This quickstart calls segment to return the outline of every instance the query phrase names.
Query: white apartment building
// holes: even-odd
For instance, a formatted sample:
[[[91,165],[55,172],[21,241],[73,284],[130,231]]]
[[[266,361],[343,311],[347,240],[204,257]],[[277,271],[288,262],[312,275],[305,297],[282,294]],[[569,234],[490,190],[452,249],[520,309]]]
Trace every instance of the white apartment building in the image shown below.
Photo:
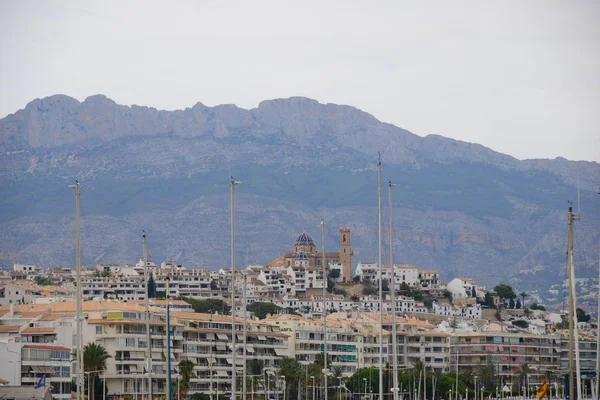
[[[86,276],[82,277],[82,294],[84,299],[105,298],[109,299],[130,300],[140,300],[145,298],[145,284],[143,278],[131,269],[135,275],[126,275],[117,273],[116,275],[108,277],[94,276]]]
[[[13,271],[23,273],[30,275],[32,275],[36,273],[38,269],[38,267],[34,265],[18,264],[14,264],[13,267]]]
[[[345,319],[337,319],[334,315],[327,318],[326,330],[328,359],[330,359],[329,368],[340,367],[345,376],[349,376],[359,368],[378,365],[379,361],[379,345],[377,341],[379,331],[371,324],[367,325]],[[266,323],[278,326],[281,332],[289,334],[288,345],[288,355],[294,357],[302,364],[314,363],[317,355],[323,353],[325,349],[324,344],[323,321],[319,319],[308,319],[294,315],[281,314],[272,316],[266,319]],[[387,351],[387,341],[389,334],[384,333],[385,344],[382,350]]]
[[[455,306],[445,301],[435,301],[432,306],[432,312],[435,314],[453,317],[455,316],[458,317],[472,319],[482,319],[482,310],[480,304],[464,304]]]
[[[395,276],[395,284],[396,290],[400,290],[400,286],[403,282],[411,288],[439,288],[440,284],[438,271],[432,270],[425,270],[409,264],[394,264]],[[361,281],[368,280],[374,283],[379,281],[379,268],[376,263],[365,263],[359,262],[356,268],[355,274],[360,277]],[[382,275],[384,279],[391,283],[392,281],[392,271],[389,265],[382,265]]]
[[[428,311],[423,302],[416,301],[412,298],[401,296],[396,296],[396,313],[414,312],[415,313],[427,313]],[[360,309],[369,312],[379,312],[380,306],[379,296],[370,295],[366,296],[362,295],[359,300]],[[387,313],[392,313],[392,304],[390,296],[386,294],[383,304],[383,311]]]
[[[71,302],[48,305],[26,305],[0,308],[0,355],[6,356],[7,363],[0,363],[0,377],[6,377],[16,384],[33,385],[43,373],[54,388],[52,395],[57,398],[70,398],[70,384],[74,371],[74,364],[70,353],[73,347],[75,326],[74,322],[75,304]],[[138,302],[104,301],[84,301],[83,306],[83,344],[93,342],[102,345],[110,356],[105,373],[108,395],[132,396],[136,393],[148,392],[147,379],[142,379],[147,363],[147,336],[144,306]],[[173,379],[177,379],[177,364],[187,358],[195,363],[195,373],[190,386],[190,394],[200,391],[213,394],[231,391],[232,356],[231,317],[172,310],[171,315],[171,357],[173,369]],[[278,327],[249,319],[247,333],[244,346],[243,320],[236,319],[237,359],[238,376],[242,376],[242,357],[244,350],[250,359],[261,359],[266,367],[277,368],[281,358],[287,355],[287,334],[280,333]],[[152,389],[155,396],[164,395],[164,375],[166,368],[166,341],[165,308],[155,307],[165,304],[153,302],[150,315],[151,339]]]
[[[166,291],[166,277],[170,277],[169,288],[171,297],[176,297],[180,296],[193,298],[210,297],[214,297],[210,293],[217,288],[213,282],[213,271],[198,269],[172,268],[167,264],[163,263],[166,267],[153,270],[156,286],[156,290],[162,292]]]
[[[480,291],[476,283],[473,279],[467,278],[454,278],[446,285],[446,289],[452,294],[453,299],[468,298],[472,298],[472,292],[474,288],[478,298],[479,297],[482,297]]]

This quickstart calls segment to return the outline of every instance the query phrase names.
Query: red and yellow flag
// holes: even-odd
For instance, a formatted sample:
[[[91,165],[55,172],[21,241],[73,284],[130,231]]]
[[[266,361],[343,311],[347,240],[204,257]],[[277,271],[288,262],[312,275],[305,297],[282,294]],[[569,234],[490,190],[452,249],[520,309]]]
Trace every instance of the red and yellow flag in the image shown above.
[[[542,399],[547,395],[548,389],[548,385],[546,381],[545,381],[538,387],[537,392],[537,399]]]

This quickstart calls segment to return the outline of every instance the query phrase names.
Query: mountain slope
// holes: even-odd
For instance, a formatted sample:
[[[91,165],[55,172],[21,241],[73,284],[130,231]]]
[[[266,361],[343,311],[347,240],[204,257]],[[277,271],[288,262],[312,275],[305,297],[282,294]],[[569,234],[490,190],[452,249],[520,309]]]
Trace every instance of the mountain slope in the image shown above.
[[[237,191],[237,258],[243,262],[265,262],[290,248],[295,234],[305,229],[316,235],[318,220],[324,216],[328,226],[327,248],[336,246],[336,229],[342,225],[352,227],[356,260],[370,261],[376,257],[376,153],[381,150],[385,178],[399,184],[394,193],[395,252],[398,261],[441,270],[446,278],[466,274],[489,284],[501,279],[527,279],[539,283],[559,280],[564,260],[567,200],[575,200],[575,180],[581,179],[583,219],[578,225],[578,261],[584,274],[591,271],[599,235],[592,222],[600,214],[593,189],[600,180],[599,164],[591,162],[574,162],[562,159],[520,161],[481,146],[433,135],[421,137],[379,120],[353,107],[319,103],[311,99],[295,98],[264,101],[255,109],[244,110],[231,105],[207,107],[199,103],[185,110],[163,111],[145,107],[119,105],[104,96],[92,96],[81,102],[61,94],[29,103],[25,108],[0,120],[0,184],[6,189],[0,203],[0,250],[7,261],[71,265],[73,257],[72,194],[66,186],[76,178],[82,181],[83,262],[129,262],[139,257],[139,235],[142,229],[148,230],[152,252],[157,259],[174,258],[188,266],[217,267],[228,265],[228,171],[244,182]],[[523,275],[517,271],[544,264],[557,274]]]

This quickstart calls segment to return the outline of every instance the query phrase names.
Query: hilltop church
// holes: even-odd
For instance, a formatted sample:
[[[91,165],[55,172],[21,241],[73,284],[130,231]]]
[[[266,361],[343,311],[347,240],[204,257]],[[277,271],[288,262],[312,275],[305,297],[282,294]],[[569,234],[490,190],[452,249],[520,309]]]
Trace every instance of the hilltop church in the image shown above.
[[[280,265],[293,267],[300,263],[308,267],[322,267],[323,253],[318,251],[313,239],[307,232],[302,232],[296,239],[293,246],[293,250],[273,260],[267,264],[267,267]],[[325,252],[325,258],[326,264],[337,263],[342,264],[342,277],[344,282],[352,282],[352,258],[353,254],[351,245],[349,228],[340,228],[339,233],[339,252]]]

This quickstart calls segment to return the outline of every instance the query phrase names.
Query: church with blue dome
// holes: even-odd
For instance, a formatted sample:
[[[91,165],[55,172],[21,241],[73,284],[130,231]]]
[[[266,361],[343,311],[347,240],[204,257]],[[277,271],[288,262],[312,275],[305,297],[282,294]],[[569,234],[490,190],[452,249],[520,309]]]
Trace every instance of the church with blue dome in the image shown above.
[[[281,256],[268,263],[266,267],[273,266],[299,267],[310,268],[322,268],[323,257],[323,253],[317,250],[317,247],[311,235],[306,232],[302,232],[296,238],[292,247],[292,251]],[[352,282],[352,258],[353,254],[351,245],[349,228],[340,228],[339,233],[339,251],[325,253],[325,261],[327,265],[333,263],[342,265],[342,278],[344,282]]]

